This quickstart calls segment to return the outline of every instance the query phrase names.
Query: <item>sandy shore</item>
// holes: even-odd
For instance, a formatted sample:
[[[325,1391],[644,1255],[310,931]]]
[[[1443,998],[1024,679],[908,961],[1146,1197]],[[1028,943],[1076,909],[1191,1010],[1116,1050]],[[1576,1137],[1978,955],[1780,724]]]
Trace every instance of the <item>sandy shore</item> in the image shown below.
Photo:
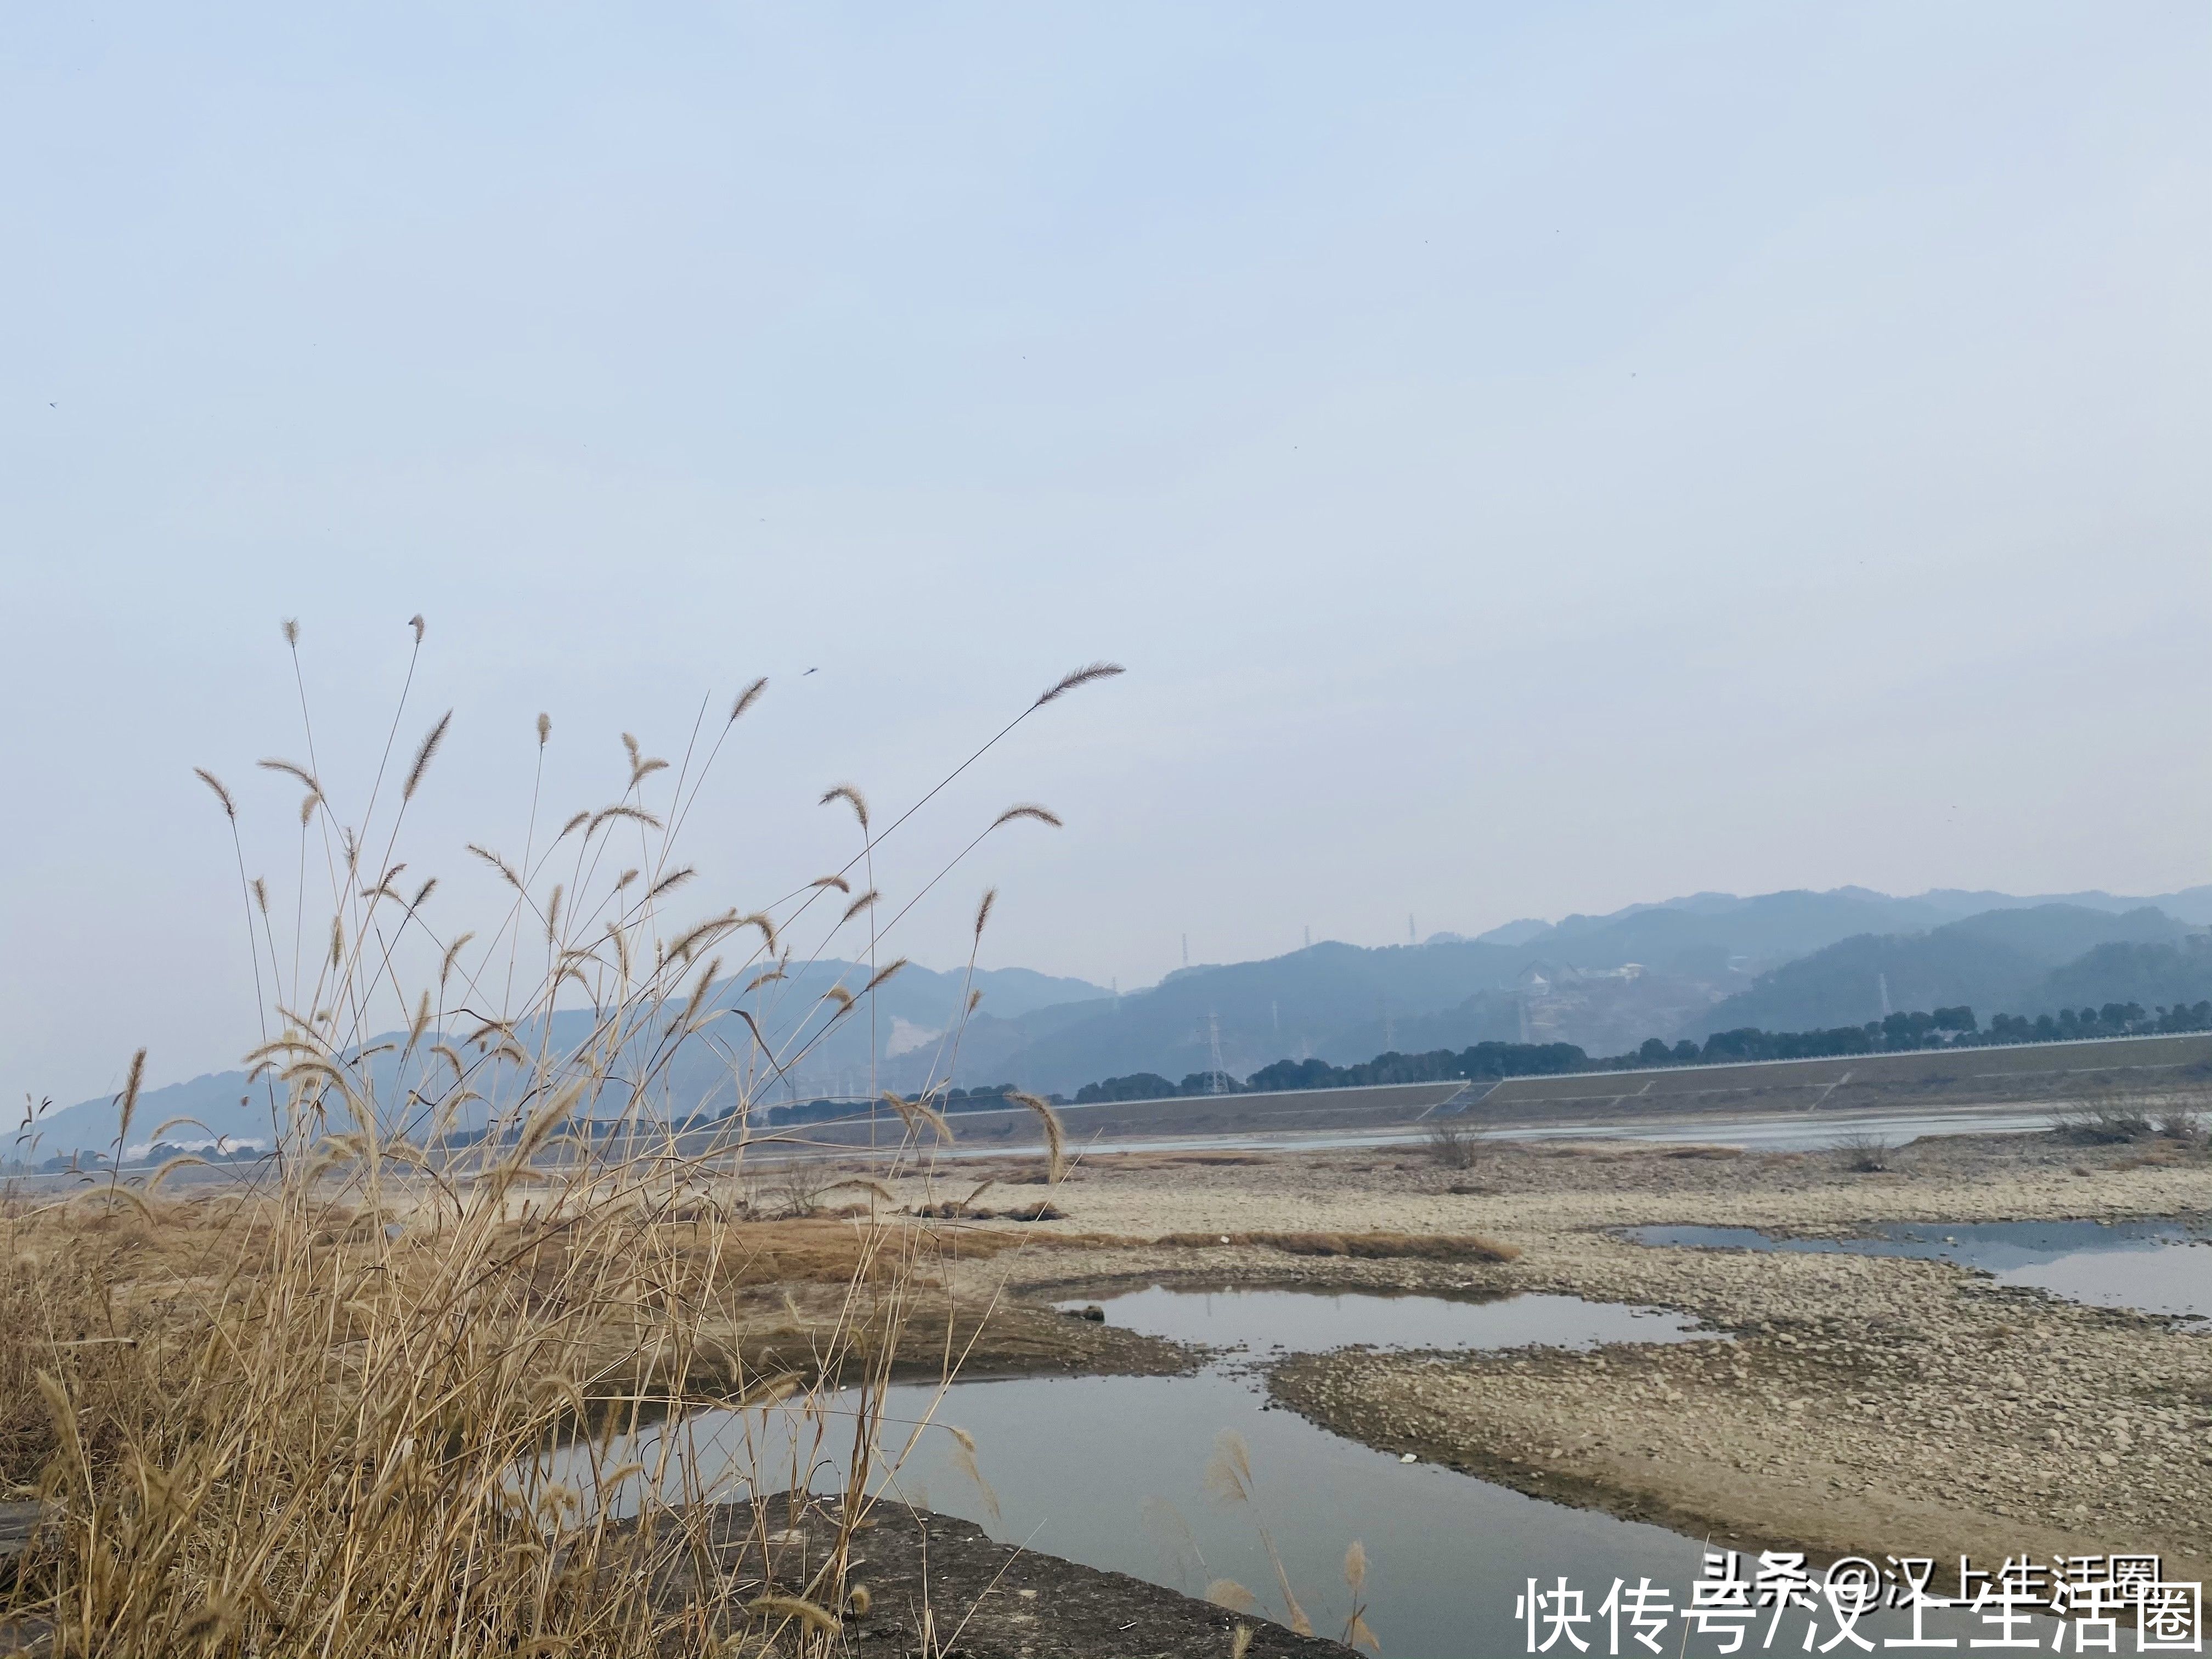
[[[1345,1435],[1470,1469],[1526,1491],[1759,1547],[1805,1547],[1819,1554],[2049,1555],[2150,1549],[2201,1577],[2212,1567],[2212,1336],[2156,1319],[2007,1288],[1948,1263],[1885,1257],[1650,1249],[1620,1240],[1609,1230],[1646,1222],[1741,1224],[1833,1234],[1875,1222],[2212,1215],[2212,1157],[2172,1145],[2085,1149],[2040,1134],[1923,1142],[1887,1174],[1851,1174],[1833,1154],[1738,1155],[1625,1144],[1505,1146],[1470,1169],[1445,1169],[1424,1152],[1097,1159],[1055,1194],[1069,1218],[1036,1231],[1128,1237],[1271,1231],[1486,1234],[1522,1251],[1512,1263],[1314,1258],[1262,1248],[1140,1245],[1012,1250],[975,1269],[1042,1293],[1169,1277],[1433,1290],[1545,1291],[1683,1310],[1732,1339],[1601,1351],[1413,1356],[1346,1351],[1285,1364],[1271,1383],[1278,1399]]]

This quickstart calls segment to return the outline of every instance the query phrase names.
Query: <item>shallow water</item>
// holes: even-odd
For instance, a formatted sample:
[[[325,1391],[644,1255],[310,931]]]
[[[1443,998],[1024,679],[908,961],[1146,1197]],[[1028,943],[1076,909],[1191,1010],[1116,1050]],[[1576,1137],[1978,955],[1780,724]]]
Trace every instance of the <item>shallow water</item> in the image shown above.
[[[1143,1334],[1214,1348],[1280,1352],[1316,1352],[1353,1346],[1406,1349],[1487,1349],[1544,1346],[1584,1348],[1608,1342],[1666,1342],[1721,1334],[1696,1329],[1693,1321],[1668,1310],[1589,1302],[1577,1297],[1534,1294],[1463,1298],[1417,1294],[1339,1293],[1177,1285],[1126,1292],[1098,1303],[1110,1322]],[[1072,1310],[1087,1304],[1079,1298],[1059,1304]]]
[[[1702,1569],[1704,1544],[1663,1528],[1529,1498],[1503,1486],[1340,1437],[1267,1403],[1255,1367],[1261,1354],[1361,1343],[1410,1349],[1690,1340],[1700,1334],[1677,1316],[1547,1296],[1478,1300],[1152,1287],[1101,1301],[1111,1322],[1240,1353],[1187,1376],[1035,1378],[891,1389],[881,1441],[889,1453],[915,1437],[890,1493],[974,1520],[1003,1540],[1199,1594],[1223,1577],[1247,1587],[1268,1617],[1286,1617],[1283,1577],[1319,1632],[1340,1635],[1354,1603],[1342,1571],[1347,1547],[1357,1539],[1366,1554],[1365,1620],[1392,1659],[1474,1659],[1526,1650],[1514,1600],[1532,1577],[1548,1592],[1564,1573],[1595,1615],[1613,1580],[1648,1577],[1682,1606]],[[832,1486],[851,1432],[848,1418],[781,1410],[706,1413],[616,1452],[652,1463],[667,1443],[676,1468],[666,1486],[700,1496],[742,1496],[749,1470],[776,1490],[807,1472],[817,1490]],[[1225,1500],[1208,1474],[1226,1432],[1240,1438],[1250,1474],[1248,1498]],[[1684,1638],[1679,1621],[1667,1629],[1665,1652],[1718,1653],[1721,1635]],[[1910,1632],[1905,1614],[1882,1610],[1857,1623],[1874,1639]],[[1790,1611],[1775,1650],[1797,1650],[1811,1613]],[[1596,1654],[1608,1650],[1604,1620],[1580,1627]],[[1741,1651],[1758,1651],[1769,1614],[1762,1613]],[[975,1445],[973,1461],[946,1425],[963,1430]],[[1819,1637],[1834,1634],[1835,1620],[1822,1611]],[[1879,1561],[1887,1540],[1869,1539],[1866,1553]],[[1643,1653],[1624,1630],[1621,1650]]]
[[[1813,1253],[1851,1253],[1948,1260],[1989,1272],[2000,1283],[2034,1286],[2080,1303],[2212,1319],[2212,1237],[2178,1219],[2103,1222],[2087,1220],[1956,1224],[1896,1223],[1869,1227],[1864,1237],[1838,1239],[1778,1237],[1748,1227],[1661,1226],[1630,1229],[1626,1236],[1644,1244]]]

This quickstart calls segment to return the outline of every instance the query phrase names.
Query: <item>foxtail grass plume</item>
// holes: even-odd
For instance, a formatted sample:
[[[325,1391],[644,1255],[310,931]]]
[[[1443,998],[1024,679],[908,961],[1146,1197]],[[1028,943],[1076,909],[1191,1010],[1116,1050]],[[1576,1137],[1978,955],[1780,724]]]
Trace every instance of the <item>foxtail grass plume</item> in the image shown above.
[[[319,782],[311,772],[295,763],[278,757],[267,757],[256,763],[262,769],[279,772],[293,776],[317,795],[321,793]]]
[[[729,723],[733,723],[747,711],[764,692],[768,684],[767,677],[760,677],[752,681],[738,696],[734,702],[728,718]]]
[[[974,925],[974,936],[979,942],[997,898],[997,890],[993,887],[986,890],[979,904]]]
[[[1036,804],[1018,804],[1000,813],[990,827],[994,830],[1009,823],[1025,819],[1040,822],[1054,828],[1063,827],[1061,819],[1049,810]]]
[[[951,1143],[955,1137],[948,1121],[924,1098],[909,1101],[893,1091],[884,1091],[881,1097],[900,1117],[909,1134],[916,1133],[918,1126],[927,1126],[942,1142]]]
[[[1039,696],[1031,708],[1042,708],[1070,691],[1097,680],[1120,675],[1127,671],[1120,665],[1100,660],[1071,672]]]
[[[434,725],[422,740],[403,787],[403,800],[411,800],[431,761],[443,740],[450,725],[453,711],[449,709]]]
[[[478,844],[471,842],[466,844],[465,850],[491,866],[519,892],[526,891],[521,878],[501,855]]]
[[[425,617],[419,611],[409,618],[409,625],[413,631],[416,643],[418,647],[422,641],[426,628]]]
[[[194,768],[195,774],[214,792],[228,817],[234,821],[237,817],[236,808],[229,792],[216,775],[204,768]]]
[[[1008,1097],[1038,1117],[1046,1139],[1048,1182],[1055,1186],[1064,1175],[1064,1133],[1060,1120],[1050,1104],[1037,1096],[1014,1091]]]
[[[855,786],[841,784],[833,787],[824,793],[818,804],[825,805],[835,800],[842,799],[849,804],[864,831],[869,828],[869,815],[866,802]]]
[[[842,1628],[841,1621],[834,1615],[814,1603],[798,1597],[781,1595],[763,1595],[746,1604],[746,1610],[754,1616],[796,1620],[810,1630],[823,1635],[834,1634]]]
[[[952,1460],[956,1467],[977,1489],[994,1522],[1000,1520],[1000,1507],[995,1492],[982,1474],[976,1459],[976,1443],[972,1435],[965,1430],[948,1424],[941,1425],[955,1442]]]
[[[142,1047],[134,1054],[129,1066],[125,1087],[117,1098],[119,1108],[118,1150],[118,1164],[120,1164],[119,1149],[125,1145],[142,1088],[148,1050]]]

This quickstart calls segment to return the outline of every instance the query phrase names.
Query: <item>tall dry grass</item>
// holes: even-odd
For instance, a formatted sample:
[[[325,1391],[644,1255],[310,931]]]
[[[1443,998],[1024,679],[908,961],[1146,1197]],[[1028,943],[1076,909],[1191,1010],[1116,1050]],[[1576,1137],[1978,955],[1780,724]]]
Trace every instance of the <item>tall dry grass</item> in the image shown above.
[[[932,1365],[942,1383],[957,1373],[960,1352],[949,1320],[927,1355],[909,1352],[919,1297],[948,1243],[856,1182],[845,1218],[763,1223],[750,1197],[789,1135],[750,1128],[742,1109],[713,1134],[685,1133],[673,1062],[690,1044],[709,1044],[727,1061],[742,1107],[887,981],[874,903],[819,903],[857,871],[872,896],[874,854],[937,790],[884,828],[842,786],[860,844],[841,869],[756,911],[679,915],[690,873],[677,856],[700,786],[765,685],[755,682],[713,731],[697,731],[673,768],[629,737],[614,796],[553,826],[532,817],[520,859],[471,845],[498,878],[507,912],[480,935],[447,931],[401,854],[407,812],[432,775],[451,714],[396,753],[401,714],[356,814],[327,787],[301,674],[301,741],[307,758],[262,763],[301,789],[294,896],[251,874],[230,790],[202,773],[229,826],[267,1039],[248,1057],[272,1149],[246,1171],[196,1172],[186,1157],[145,1176],[119,1169],[135,1121],[143,1052],[119,1101],[116,1170],[59,1188],[19,1188],[0,1206],[0,1481],[49,1505],[50,1522],[0,1592],[0,1617],[40,1633],[58,1656],[830,1653],[856,1595],[847,1577],[854,1535],[916,1431],[882,1419],[895,1364]],[[692,1466],[624,1460],[641,1427],[704,1412],[776,1407],[805,1443],[709,1492]],[[820,1018],[778,1022],[780,1038],[716,990],[732,982],[771,987],[865,914],[869,977],[838,988]],[[833,1547],[794,1582],[770,1576],[763,1534],[732,1543],[700,1499],[782,1492],[832,1520]],[[823,1291],[817,1314],[787,1330],[772,1364],[745,1340],[764,1287],[810,1279]],[[890,1103],[892,1170],[929,1158],[951,1131],[927,1097]],[[1075,687],[1119,670],[1097,664],[1060,681],[947,776]],[[793,1170],[768,1178],[818,1208],[820,1185]]]

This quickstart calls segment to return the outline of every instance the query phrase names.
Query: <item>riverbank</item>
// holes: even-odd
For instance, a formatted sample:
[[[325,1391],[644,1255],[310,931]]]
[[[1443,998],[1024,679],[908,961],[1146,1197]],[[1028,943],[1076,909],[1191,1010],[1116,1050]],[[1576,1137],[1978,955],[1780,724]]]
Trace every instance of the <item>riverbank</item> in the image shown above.
[[[1924,1142],[1892,1158],[1889,1173],[1856,1173],[1841,1154],[1758,1154],[1616,1143],[1486,1147],[1469,1169],[1450,1169],[1422,1154],[1097,1158],[1054,1195],[1068,1218],[1037,1231],[1179,1241],[1009,1251],[990,1265],[1035,1294],[1064,1295],[1158,1279],[1468,1293],[1555,1292],[1683,1310],[1734,1339],[1723,1343],[1421,1356],[1349,1350],[1285,1361],[1270,1377],[1273,1397],[1343,1436],[1468,1470],[1523,1491],[1759,1548],[1986,1558],[2152,1550],[2191,1577],[2212,1573],[2212,1518],[2197,1497],[2212,1469],[2212,1336],[2164,1320],[2002,1287],[1949,1262],[1851,1255],[1787,1255],[1645,1247],[1614,1236],[1630,1224],[1699,1224],[1839,1234],[1875,1222],[2212,1216],[2212,1157],[2175,1142],[2087,1147],[2042,1134]],[[1512,1261],[1309,1256],[1265,1246],[1192,1242],[1294,1228],[1307,1233],[1486,1234],[1521,1251]]]
[[[848,1601],[840,1622],[841,1650],[862,1655],[966,1655],[970,1659],[1224,1659],[1243,1630],[1247,1659],[1349,1659],[1354,1650],[1319,1637],[1298,1634],[1254,1614],[1241,1614],[1123,1574],[1107,1572],[993,1540],[975,1524],[884,1498],[872,1501],[851,1545]],[[836,1545],[836,1502],[798,1505],[771,1499],[772,1513],[758,1516],[750,1502],[718,1506],[711,1514],[707,1552],[716,1574],[732,1578],[739,1603],[763,1596],[803,1600]],[[764,1644],[720,1648],[733,1659],[769,1659],[786,1648],[772,1628]],[[665,1586],[671,1600],[682,1603],[702,1600],[684,1574]]]

